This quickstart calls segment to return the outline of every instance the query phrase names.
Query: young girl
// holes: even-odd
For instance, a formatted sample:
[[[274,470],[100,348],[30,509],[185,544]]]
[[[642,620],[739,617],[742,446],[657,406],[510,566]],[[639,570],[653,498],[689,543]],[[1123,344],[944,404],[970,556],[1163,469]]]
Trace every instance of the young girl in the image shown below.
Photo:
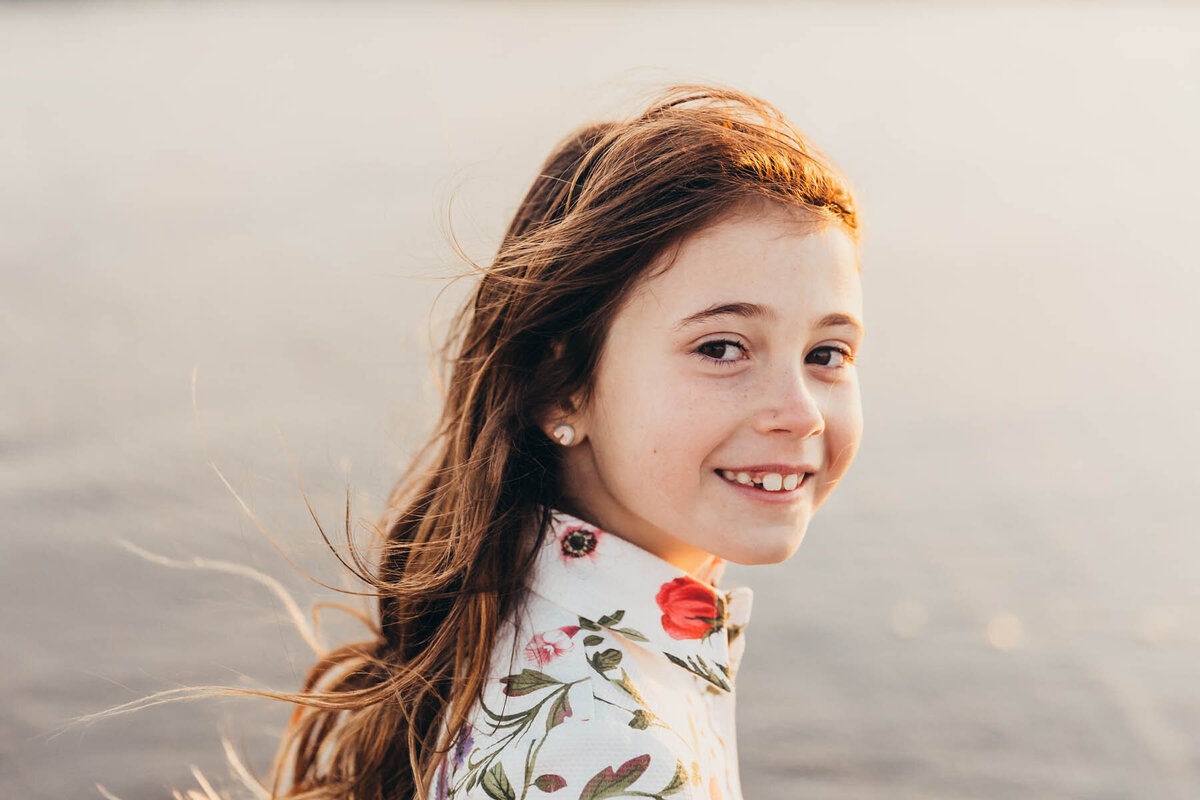
[[[733,90],[677,86],[631,119],[583,127],[556,147],[522,201],[491,264],[451,326],[448,392],[439,426],[390,497],[378,568],[360,575],[378,593],[378,619],[372,639],[332,651],[312,668],[300,694],[280,696],[298,703],[272,770],[272,797],[455,800],[567,797],[741,798],[734,724],[734,690],[751,602],[749,588],[719,589],[724,563],[777,564],[796,552],[811,518],[852,463],[861,436],[861,406],[855,359],[863,338],[857,216],[848,184],[806,138],[767,103]]]

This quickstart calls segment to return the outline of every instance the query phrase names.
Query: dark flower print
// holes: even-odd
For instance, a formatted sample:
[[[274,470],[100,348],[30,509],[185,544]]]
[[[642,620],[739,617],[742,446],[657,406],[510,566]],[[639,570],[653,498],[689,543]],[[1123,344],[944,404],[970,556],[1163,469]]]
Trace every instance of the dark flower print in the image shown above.
[[[712,588],[690,577],[679,577],[661,585],[655,599],[662,612],[661,623],[664,630],[674,639],[703,639],[720,630],[723,624],[723,615],[720,608],[720,599]]]
[[[591,555],[595,550],[597,542],[596,532],[586,528],[576,526],[568,528],[561,536],[560,541],[562,552],[566,557],[577,558]]]

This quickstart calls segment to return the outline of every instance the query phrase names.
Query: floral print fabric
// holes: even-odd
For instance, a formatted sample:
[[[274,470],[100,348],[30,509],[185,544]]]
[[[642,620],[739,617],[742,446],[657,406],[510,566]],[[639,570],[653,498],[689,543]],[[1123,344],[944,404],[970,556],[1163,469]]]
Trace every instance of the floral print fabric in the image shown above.
[[[734,722],[734,681],[744,645],[742,631],[749,618],[752,594],[745,586],[725,591],[716,587],[725,564],[719,560],[704,575],[691,575],[637,546],[561,510],[554,510],[544,543],[528,580],[528,603],[498,631],[491,677],[481,703],[472,710],[468,725],[441,766],[429,800],[533,800],[547,796],[573,800],[638,797],[678,800],[741,800]]]

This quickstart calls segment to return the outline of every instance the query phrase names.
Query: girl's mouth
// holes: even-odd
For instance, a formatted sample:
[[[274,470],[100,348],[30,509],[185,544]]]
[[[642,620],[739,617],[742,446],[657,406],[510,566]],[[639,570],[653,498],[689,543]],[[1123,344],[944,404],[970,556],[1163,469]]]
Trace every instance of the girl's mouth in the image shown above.
[[[807,480],[812,473],[796,473],[785,475],[778,473],[766,473],[759,475],[752,475],[746,472],[737,472],[719,469],[713,471],[724,480],[738,487],[767,494],[788,496],[807,485]]]

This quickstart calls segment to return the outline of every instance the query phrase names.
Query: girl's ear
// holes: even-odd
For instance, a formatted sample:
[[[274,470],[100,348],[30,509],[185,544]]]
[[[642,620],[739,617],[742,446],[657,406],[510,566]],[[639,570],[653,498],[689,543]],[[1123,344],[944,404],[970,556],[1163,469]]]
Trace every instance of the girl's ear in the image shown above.
[[[567,446],[580,443],[586,437],[586,425],[582,415],[578,411],[565,409],[562,404],[557,404],[553,410],[547,413],[541,422],[541,426],[546,435],[562,445]]]
[[[584,417],[581,411],[582,393],[578,393],[565,402],[558,403],[539,420],[540,426],[548,437],[565,446],[581,442],[586,435]],[[555,339],[551,344],[554,360],[562,357],[565,346],[562,339]],[[563,430],[560,426],[566,426],[571,430]]]

